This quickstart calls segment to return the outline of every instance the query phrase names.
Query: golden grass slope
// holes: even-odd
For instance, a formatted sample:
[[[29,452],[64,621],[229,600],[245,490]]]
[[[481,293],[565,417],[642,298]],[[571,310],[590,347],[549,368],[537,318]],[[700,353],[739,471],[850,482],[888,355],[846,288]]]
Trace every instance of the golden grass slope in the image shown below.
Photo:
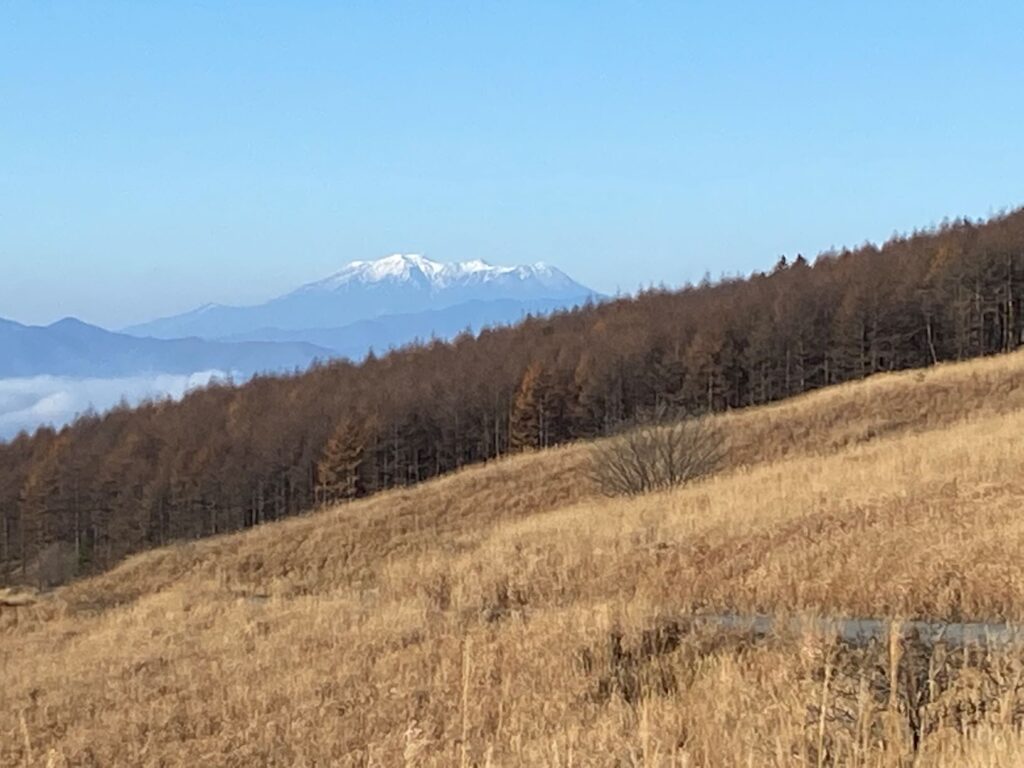
[[[909,722],[895,664],[903,650],[852,651],[821,638],[688,636],[675,643],[650,643],[676,617],[697,611],[1024,621],[1024,356],[1012,356],[887,376],[720,418],[733,446],[724,472],[684,489],[631,500],[598,498],[586,481],[587,446],[570,446],[475,467],[433,482],[242,533],[158,550],[132,558],[110,573],[69,586],[36,605],[0,612],[0,765],[492,765],[496,766],[1015,765],[1024,755],[1018,724],[1024,709],[1024,664],[1009,650],[960,664],[956,678],[944,677],[949,661],[927,660],[925,681],[934,691],[922,722]]]

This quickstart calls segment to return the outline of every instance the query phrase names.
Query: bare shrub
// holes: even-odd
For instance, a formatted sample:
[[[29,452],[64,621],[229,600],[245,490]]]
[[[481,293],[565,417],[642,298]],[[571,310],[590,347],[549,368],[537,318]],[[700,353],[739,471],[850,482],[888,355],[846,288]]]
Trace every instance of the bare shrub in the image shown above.
[[[594,445],[590,458],[590,476],[600,490],[608,496],[636,495],[681,485],[712,473],[720,466],[725,454],[725,440],[721,429],[708,417],[688,417],[668,407],[660,407],[623,424],[613,436]]]
[[[70,582],[77,574],[77,559],[73,545],[63,542],[52,542],[41,550],[36,560],[35,567],[36,580],[40,589],[48,589]]]

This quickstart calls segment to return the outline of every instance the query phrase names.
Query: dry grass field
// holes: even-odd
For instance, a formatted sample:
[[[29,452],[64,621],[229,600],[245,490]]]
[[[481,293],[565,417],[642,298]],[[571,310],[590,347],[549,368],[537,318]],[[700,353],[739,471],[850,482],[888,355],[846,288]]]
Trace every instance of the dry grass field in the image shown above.
[[[237,534],[137,555],[106,575],[73,584],[28,606],[0,608],[0,765],[307,766],[1008,766],[1024,764],[1024,651],[1015,648],[957,649],[898,640],[854,647],[810,631],[755,638],[741,631],[689,630],[684,618],[695,613],[721,613],[1024,621],[1024,355],[1015,355],[933,370],[890,375],[719,418],[731,445],[726,466],[716,475],[682,489],[625,500],[598,497],[587,479],[588,446],[578,445],[499,461],[412,488]]]

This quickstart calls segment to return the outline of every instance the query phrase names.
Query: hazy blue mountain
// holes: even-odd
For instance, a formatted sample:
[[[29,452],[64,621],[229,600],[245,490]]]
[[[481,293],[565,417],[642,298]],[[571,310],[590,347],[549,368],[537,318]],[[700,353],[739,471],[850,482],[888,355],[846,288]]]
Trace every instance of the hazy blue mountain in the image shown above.
[[[314,359],[331,357],[329,350],[301,342],[250,342],[230,343],[191,338],[168,340],[138,337],[107,331],[72,318],[67,318],[47,326],[29,326],[6,320],[0,320],[0,378],[17,378],[43,375],[73,377],[126,377],[144,373],[189,374],[200,371],[217,370],[248,376],[258,372],[288,370],[307,367]]]
[[[434,311],[477,302],[510,301],[528,302],[545,301],[553,308],[570,305],[598,295],[594,291],[574,281],[558,269],[544,264],[513,267],[497,267],[478,260],[459,263],[441,263],[415,255],[394,255],[380,260],[354,262],[330,277],[301,287],[287,294],[260,305],[243,307],[208,305],[184,314],[160,319],[125,329],[125,333],[163,338],[198,337],[208,339],[231,338],[266,339],[268,331],[305,331],[309,329],[338,329],[363,321],[394,315]],[[343,348],[353,349],[362,344],[362,339],[343,342]],[[419,335],[429,336],[433,329],[426,326],[415,329]],[[293,338],[308,339],[307,335],[299,334]]]
[[[292,330],[265,328],[247,333],[225,337],[223,341],[241,341],[260,340],[284,342],[305,341],[331,350],[339,356],[355,360],[361,360],[371,348],[379,354],[416,340],[428,341],[432,338],[448,340],[468,329],[475,333],[488,326],[513,324],[528,315],[545,315],[569,305],[566,301],[551,299],[527,301],[505,299],[492,301],[472,301],[437,310],[389,315],[361,321],[337,328],[319,328]]]

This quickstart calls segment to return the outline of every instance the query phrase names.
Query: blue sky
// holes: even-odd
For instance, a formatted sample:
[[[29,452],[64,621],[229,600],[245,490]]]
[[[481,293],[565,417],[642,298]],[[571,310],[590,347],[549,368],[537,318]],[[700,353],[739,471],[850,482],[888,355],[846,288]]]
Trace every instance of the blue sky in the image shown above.
[[[41,323],[70,315],[114,327],[210,302],[251,303],[336,270],[347,261],[412,250],[442,261],[481,257],[496,263],[550,261],[606,293],[767,267],[779,256],[878,239],[956,215],[983,216],[1023,203],[1024,67],[1019,59],[1024,7],[1021,3],[776,2],[172,3],[32,2],[0,2],[0,316]]]

